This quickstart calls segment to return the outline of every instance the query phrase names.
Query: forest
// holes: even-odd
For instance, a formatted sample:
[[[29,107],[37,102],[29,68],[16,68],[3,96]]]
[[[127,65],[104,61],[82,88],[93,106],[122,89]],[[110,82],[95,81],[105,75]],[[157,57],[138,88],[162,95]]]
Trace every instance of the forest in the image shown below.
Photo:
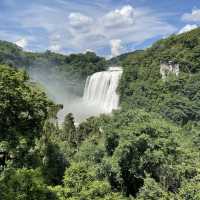
[[[54,53],[49,51],[42,53],[25,52],[19,47],[11,43],[3,41],[0,42],[0,199],[5,200],[200,200],[200,75],[200,27],[189,32],[177,35],[172,35],[165,39],[160,40],[147,49],[126,54],[107,61],[91,52],[83,54],[73,54],[68,56]],[[104,70],[111,64],[117,64],[122,66],[123,72],[118,89],[120,97],[120,109],[115,111],[110,115],[103,114],[98,117],[91,117],[76,126],[73,114],[66,114],[63,124],[59,126],[57,120],[57,113],[62,107],[47,96],[43,88],[31,80],[28,74],[32,68],[49,69],[47,76],[56,70],[66,79],[66,85],[69,81],[75,83],[70,86],[71,91],[81,95],[87,75]],[[160,71],[160,63],[169,61],[179,64],[181,73],[177,76],[171,73],[163,81]],[[78,91],[74,86],[78,79]]]

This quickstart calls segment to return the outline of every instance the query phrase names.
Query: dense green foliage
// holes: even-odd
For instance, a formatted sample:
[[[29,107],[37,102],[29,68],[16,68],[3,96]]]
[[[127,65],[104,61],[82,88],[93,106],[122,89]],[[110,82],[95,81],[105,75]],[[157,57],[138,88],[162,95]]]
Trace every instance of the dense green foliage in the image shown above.
[[[53,104],[47,98],[44,92],[39,90],[29,83],[27,82],[28,78],[27,74],[24,72],[9,68],[5,66],[1,66],[0,69],[0,134],[0,145],[2,156],[6,159],[11,158],[14,160],[13,164],[19,166],[27,166],[35,164],[32,157],[31,149],[34,145],[35,138],[39,138],[44,125],[44,123],[48,116],[48,111]]]
[[[66,115],[62,126],[58,126],[56,119],[56,114],[63,106],[54,104],[48,100],[43,91],[29,81],[27,74],[23,71],[15,70],[13,66],[21,66],[30,71],[32,67],[39,67],[44,63],[52,69],[58,67],[65,78],[71,73],[73,80],[82,79],[94,72],[103,69],[106,65],[104,60],[92,54],[64,56],[48,52],[41,54],[26,53],[17,47],[5,42],[0,43],[0,62],[5,63],[12,66],[11,68],[0,64],[0,185],[0,197],[6,200],[85,200],[200,200],[200,126],[199,122],[200,118],[200,73],[199,68],[200,28],[190,32],[158,41],[152,47],[145,50],[127,54],[112,60],[108,63],[121,64],[124,70],[118,91],[121,99],[121,110],[115,111],[110,116],[102,115],[97,118],[92,117],[83,122],[76,127],[72,113]],[[161,79],[160,70],[160,62],[166,62],[170,60],[180,65],[180,73],[178,77],[170,73],[165,81]]]
[[[137,107],[138,108],[144,108],[148,111],[154,111],[159,112],[162,116],[171,120],[179,124],[185,124],[189,121],[198,121],[200,116],[199,109],[199,91],[200,87],[199,80],[199,67],[200,59],[199,61],[200,37],[200,29],[193,30],[194,31],[176,36],[172,36],[167,39],[159,41],[150,48],[142,52],[137,52],[130,55],[127,58],[124,62],[124,71],[120,87],[121,100],[124,107],[131,108]],[[166,82],[161,81],[160,69],[160,62],[166,62],[170,60],[179,64],[181,72],[178,79],[171,75]]]
[[[47,188],[47,186],[42,178],[40,173],[36,170],[35,170],[23,168],[21,169],[15,170],[13,169],[5,170],[1,176],[0,181],[0,193],[1,199],[6,200],[16,199],[23,200],[28,200],[26,199],[33,200],[39,200],[37,199],[44,200],[55,200],[56,198],[54,194]]]

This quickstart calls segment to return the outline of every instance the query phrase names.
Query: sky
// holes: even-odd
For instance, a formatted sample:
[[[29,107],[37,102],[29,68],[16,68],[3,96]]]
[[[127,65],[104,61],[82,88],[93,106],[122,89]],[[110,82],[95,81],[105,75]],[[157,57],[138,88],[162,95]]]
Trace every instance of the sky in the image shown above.
[[[165,38],[172,34],[180,34],[196,28],[200,25],[200,0],[0,0],[0,40],[5,40],[15,43],[26,51],[41,52],[48,50],[55,52],[66,54],[77,53],[83,53],[89,51],[96,52],[99,56],[104,56],[108,58],[139,49],[143,49],[149,47],[154,42],[159,39]]]

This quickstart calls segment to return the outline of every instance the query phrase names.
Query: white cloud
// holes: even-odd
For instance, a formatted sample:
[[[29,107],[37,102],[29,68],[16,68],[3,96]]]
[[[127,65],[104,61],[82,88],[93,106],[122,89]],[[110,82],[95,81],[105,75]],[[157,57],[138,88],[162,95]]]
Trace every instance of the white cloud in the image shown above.
[[[192,25],[188,24],[184,26],[178,33],[179,34],[181,34],[192,30],[197,28],[199,27],[195,24]]]
[[[89,25],[93,22],[93,19],[92,18],[87,16],[80,13],[70,13],[69,18],[69,22],[71,26],[76,27],[82,26]]]
[[[59,52],[61,50],[61,46],[58,44],[54,44],[50,46],[49,49],[54,52]]]
[[[15,44],[22,48],[23,48],[27,47],[28,43],[28,42],[26,38],[22,38],[22,39],[16,41]]]
[[[91,49],[86,49],[84,53],[91,52],[95,52]]]
[[[117,56],[121,54],[123,48],[122,45],[122,41],[119,39],[115,39],[110,41],[111,51],[112,57],[113,57]]]
[[[115,38],[121,40],[121,45],[129,43],[134,43],[138,45],[146,40],[156,36],[168,35],[176,31],[176,28],[161,19],[158,15],[153,13],[151,10],[134,8],[130,5],[126,5],[119,9],[112,10],[101,15],[93,18],[89,16],[84,20],[90,26],[85,26],[79,22],[78,30],[71,26],[73,29],[72,33],[73,37],[71,41],[73,45],[80,49],[84,48],[90,48],[96,50],[100,48],[103,48],[109,44],[111,40],[115,41]],[[84,31],[81,31],[83,26],[88,28]]]
[[[142,43],[146,40],[155,37],[160,37],[168,35],[177,31],[175,27],[166,22],[163,17],[149,9],[140,8],[129,5],[125,5],[118,9],[114,9],[110,6],[106,7],[106,6],[100,8],[95,6],[94,8],[91,7],[91,3],[85,4],[81,6],[81,10],[75,7],[76,3],[66,2],[66,8],[64,3],[61,7],[51,7],[34,5],[19,14],[15,19],[21,26],[27,30],[39,30],[39,34],[36,36],[40,39],[37,45],[49,46],[50,50],[65,51],[83,52],[87,49],[91,49],[97,52],[101,52],[110,47],[111,41],[117,39],[121,40],[121,45],[127,44],[131,43],[133,47]],[[48,37],[43,37],[45,33]],[[73,5],[71,8],[68,4]],[[126,51],[125,47],[122,52]],[[99,0],[99,4],[103,4]],[[59,34],[59,37],[54,36]],[[33,42],[37,43],[37,40]]]
[[[76,13],[72,12],[74,13],[70,13],[68,17],[68,21],[69,25],[68,31],[73,35],[86,33],[90,31],[91,25],[93,25],[93,21],[92,17],[87,16],[81,13]]]
[[[128,5],[125,6],[124,5],[121,9],[117,9],[108,13],[103,17],[103,21],[105,25],[106,26],[110,27],[126,25],[132,25],[134,21],[134,8],[132,6]]]
[[[194,9],[193,8],[192,13],[186,13],[182,16],[182,20],[187,21],[200,22],[200,9]]]

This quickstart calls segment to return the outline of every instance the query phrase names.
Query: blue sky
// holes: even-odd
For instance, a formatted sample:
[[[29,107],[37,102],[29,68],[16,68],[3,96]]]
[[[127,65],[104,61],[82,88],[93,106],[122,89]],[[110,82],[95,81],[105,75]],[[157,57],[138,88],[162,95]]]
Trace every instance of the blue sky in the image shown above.
[[[200,25],[200,0],[91,0],[4,0],[0,0],[0,40],[5,40],[13,42],[29,51],[44,51],[48,49],[53,51],[67,54],[90,51],[94,51],[99,55],[108,57],[118,55],[122,53],[148,47],[155,41],[161,38],[164,38],[174,33],[177,34],[188,31]]]

